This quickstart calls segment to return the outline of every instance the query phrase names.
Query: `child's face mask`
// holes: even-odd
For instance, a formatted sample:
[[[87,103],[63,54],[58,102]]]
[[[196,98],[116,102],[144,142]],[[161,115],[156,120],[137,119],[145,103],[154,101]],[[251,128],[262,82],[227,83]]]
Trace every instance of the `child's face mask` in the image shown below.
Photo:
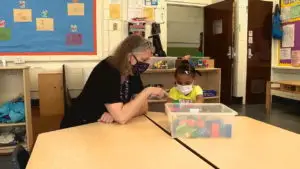
[[[177,84],[176,87],[177,90],[185,95],[189,94],[189,92],[190,94],[193,89],[193,84],[187,85],[181,85]]]

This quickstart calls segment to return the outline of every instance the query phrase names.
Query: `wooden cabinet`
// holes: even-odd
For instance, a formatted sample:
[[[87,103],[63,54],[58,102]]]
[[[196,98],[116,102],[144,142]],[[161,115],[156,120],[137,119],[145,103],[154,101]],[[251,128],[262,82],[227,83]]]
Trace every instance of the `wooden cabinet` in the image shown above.
[[[30,67],[24,66],[20,66],[16,67],[0,67],[0,102],[1,106],[4,102],[10,101],[18,96],[22,95],[24,99],[25,120],[24,122],[10,123],[0,123],[0,136],[2,132],[11,131],[17,127],[20,128],[24,128],[26,132],[24,139],[24,142],[21,143],[26,149],[31,150],[33,145],[32,124],[31,104],[30,91],[29,68]],[[0,154],[5,154],[13,152],[15,145],[11,146],[0,146]]]
[[[40,73],[38,76],[39,97],[40,103],[40,115],[43,116],[61,115],[64,114],[64,105],[63,84],[63,78],[62,73]]]

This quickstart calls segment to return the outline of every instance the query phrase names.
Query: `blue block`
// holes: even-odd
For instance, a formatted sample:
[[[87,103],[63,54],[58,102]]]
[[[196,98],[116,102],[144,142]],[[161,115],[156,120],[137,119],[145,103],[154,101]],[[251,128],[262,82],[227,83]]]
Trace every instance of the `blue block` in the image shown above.
[[[225,124],[224,129],[224,136],[228,138],[231,138],[232,136],[232,125],[230,124]]]

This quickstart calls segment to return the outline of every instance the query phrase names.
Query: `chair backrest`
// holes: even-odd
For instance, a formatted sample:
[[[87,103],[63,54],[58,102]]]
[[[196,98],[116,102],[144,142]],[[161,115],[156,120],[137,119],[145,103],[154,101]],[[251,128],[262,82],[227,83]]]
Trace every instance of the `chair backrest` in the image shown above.
[[[25,169],[28,162],[30,156],[28,152],[29,151],[26,151],[24,147],[20,145],[17,145],[12,154],[12,168],[15,169]]]
[[[65,114],[68,112],[69,112],[70,108],[72,104],[72,100],[70,95],[69,90],[67,86],[66,79],[66,67],[67,66],[63,65],[63,84],[64,96],[64,100]]]

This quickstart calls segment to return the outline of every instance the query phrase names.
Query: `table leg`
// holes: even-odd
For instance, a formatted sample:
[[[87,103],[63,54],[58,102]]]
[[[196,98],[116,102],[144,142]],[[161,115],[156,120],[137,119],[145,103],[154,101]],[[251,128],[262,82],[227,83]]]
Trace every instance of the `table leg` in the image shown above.
[[[269,80],[266,85],[266,113],[269,114],[271,113],[272,100],[271,89],[271,83]]]

